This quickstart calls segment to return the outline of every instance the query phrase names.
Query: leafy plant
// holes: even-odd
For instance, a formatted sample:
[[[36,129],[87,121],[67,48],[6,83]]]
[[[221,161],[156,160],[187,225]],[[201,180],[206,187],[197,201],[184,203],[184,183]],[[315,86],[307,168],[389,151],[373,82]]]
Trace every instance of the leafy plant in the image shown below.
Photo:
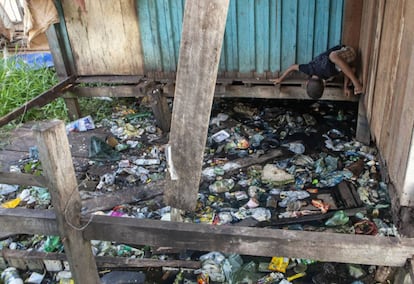
[[[26,102],[39,95],[49,89],[58,82],[55,70],[52,68],[43,68],[35,69],[21,60],[0,60],[0,116],[4,116],[15,109],[21,106]],[[67,112],[63,99],[57,99],[41,108],[34,108],[24,113],[16,122],[24,122],[32,120],[37,120],[55,118],[67,120]]]

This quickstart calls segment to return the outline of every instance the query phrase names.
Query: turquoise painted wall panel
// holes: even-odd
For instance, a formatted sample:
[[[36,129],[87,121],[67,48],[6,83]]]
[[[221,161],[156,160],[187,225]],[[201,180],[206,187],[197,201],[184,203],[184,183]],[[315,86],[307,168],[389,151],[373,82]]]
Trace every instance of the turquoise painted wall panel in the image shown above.
[[[294,63],[305,63],[328,48],[341,43],[344,0],[231,0],[229,8],[219,68],[220,72],[240,73],[254,76],[253,72],[259,74],[282,71]],[[185,0],[136,0],[143,52],[143,59],[146,72],[175,72],[178,62],[183,15],[185,4]]]

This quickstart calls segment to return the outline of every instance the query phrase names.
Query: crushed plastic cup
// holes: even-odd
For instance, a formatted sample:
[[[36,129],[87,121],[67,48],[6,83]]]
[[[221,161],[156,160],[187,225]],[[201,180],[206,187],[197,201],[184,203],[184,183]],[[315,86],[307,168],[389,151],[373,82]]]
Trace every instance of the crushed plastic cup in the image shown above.
[[[219,143],[224,141],[230,137],[230,135],[227,131],[223,130],[220,131],[212,135],[211,137],[215,142]]]

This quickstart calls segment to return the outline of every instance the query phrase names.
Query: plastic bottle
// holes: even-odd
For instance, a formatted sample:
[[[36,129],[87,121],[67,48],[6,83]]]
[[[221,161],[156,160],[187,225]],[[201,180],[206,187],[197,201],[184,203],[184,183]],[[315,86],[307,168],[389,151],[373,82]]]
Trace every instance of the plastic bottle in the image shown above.
[[[16,268],[12,267],[9,267],[2,272],[1,277],[2,280],[4,284],[22,284],[24,283],[22,279],[20,277],[18,272]]]

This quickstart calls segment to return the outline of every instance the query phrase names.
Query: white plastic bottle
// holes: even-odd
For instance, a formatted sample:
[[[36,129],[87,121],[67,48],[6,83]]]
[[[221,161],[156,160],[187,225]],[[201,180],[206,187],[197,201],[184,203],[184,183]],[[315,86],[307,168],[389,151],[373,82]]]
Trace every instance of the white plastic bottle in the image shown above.
[[[24,283],[22,279],[20,277],[18,272],[16,268],[12,267],[9,267],[2,272],[1,277],[1,278],[4,283],[5,284],[22,284]]]

